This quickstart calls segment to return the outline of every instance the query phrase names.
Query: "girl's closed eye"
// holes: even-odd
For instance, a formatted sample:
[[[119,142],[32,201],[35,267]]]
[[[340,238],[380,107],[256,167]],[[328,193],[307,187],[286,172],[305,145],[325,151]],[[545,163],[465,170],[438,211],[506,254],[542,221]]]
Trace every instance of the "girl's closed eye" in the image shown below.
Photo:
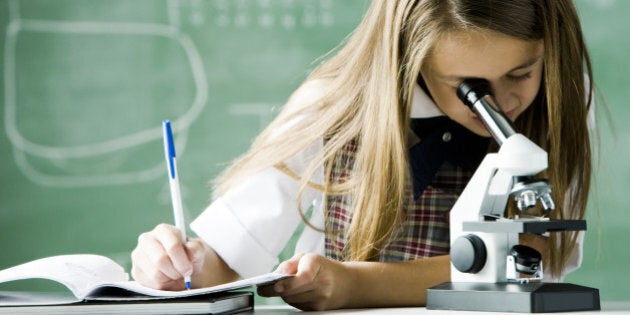
[[[519,81],[523,81],[528,79],[532,77],[532,73],[531,72],[527,72],[527,73],[519,75],[508,75],[507,77],[509,80],[518,82]]]

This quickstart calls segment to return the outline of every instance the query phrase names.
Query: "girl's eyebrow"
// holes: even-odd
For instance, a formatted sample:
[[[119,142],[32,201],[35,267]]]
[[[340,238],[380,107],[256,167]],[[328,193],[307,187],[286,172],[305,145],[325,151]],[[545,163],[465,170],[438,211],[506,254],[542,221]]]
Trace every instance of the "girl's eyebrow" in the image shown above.
[[[524,63],[508,71],[508,73],[522,69],[527,68],[535,64],[544,57],[541,54],[540,56],[536,56],[528,60]]]
[[[520,65],[517,66],[509,70],[507,73],[509,73],[520,70],[530,67],[535,64],[543,58],[543,55],[539,55],[529,59]],[[437,76],[443,80],[457,82],[465,80],[470,78],[471,77],[467,76],[447,75],[443,76],[438,74]]]

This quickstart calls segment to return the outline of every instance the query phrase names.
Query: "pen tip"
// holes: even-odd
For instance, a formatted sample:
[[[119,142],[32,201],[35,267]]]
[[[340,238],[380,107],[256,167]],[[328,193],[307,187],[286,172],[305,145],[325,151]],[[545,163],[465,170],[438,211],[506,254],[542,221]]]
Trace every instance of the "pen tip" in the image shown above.
[[[190,290],[191,288],[191,282],[189,281],[187,281],[185,282],[186,290]]]

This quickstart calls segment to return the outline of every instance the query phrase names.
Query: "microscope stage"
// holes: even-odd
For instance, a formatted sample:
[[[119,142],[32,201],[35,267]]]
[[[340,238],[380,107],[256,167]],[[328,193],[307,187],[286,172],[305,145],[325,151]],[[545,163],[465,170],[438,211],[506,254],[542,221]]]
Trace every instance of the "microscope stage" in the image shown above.
[[[529,233],[542,234],[547,232],[568,231],[577,231],[586,230],[586,220],[522,220],[516,219],[514,220],[478,221],[469,221],[463,222],[463,231],[476,232],[499,233]]]

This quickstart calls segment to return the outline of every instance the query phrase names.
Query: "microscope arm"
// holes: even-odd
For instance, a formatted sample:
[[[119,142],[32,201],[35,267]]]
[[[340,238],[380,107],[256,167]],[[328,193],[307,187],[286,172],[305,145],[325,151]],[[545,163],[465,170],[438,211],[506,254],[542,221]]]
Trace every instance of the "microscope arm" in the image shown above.
[[[547,168],[547,153],[521,134],[514,134],[505,141],[497,153],[487,154],[460,196],[451,211],[451,229],[457,229],[465,221],[479,221],[489,216],[494,217],[503,217],[506,204],[511,192],[514,177],[534,175]]]

